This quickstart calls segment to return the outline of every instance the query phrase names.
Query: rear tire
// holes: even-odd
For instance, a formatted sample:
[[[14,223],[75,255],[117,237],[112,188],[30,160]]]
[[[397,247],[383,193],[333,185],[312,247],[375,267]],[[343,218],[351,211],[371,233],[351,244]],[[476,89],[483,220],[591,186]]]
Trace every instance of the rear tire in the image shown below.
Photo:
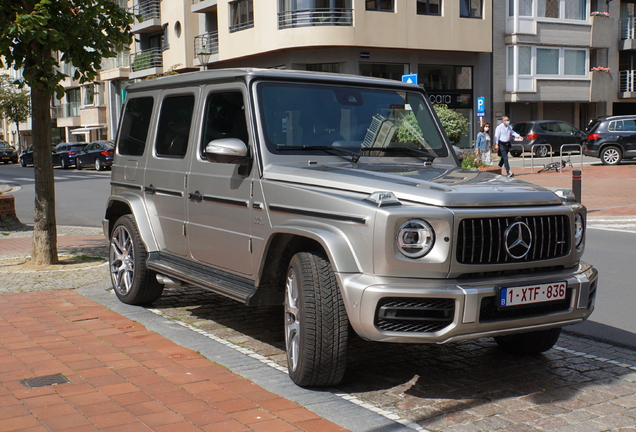
[[[109,269],[114,290],[119,300],[126,304],[137,305],[143,305],[151,303],[161,296],[164,287],[156,280],[156,272],[149,270],[146,266],[147,253],[135,222],[131,215],[124,215],[117,220],[110,235],[109,258]]]
[[[76,158],[76,160],[75,164],[76,170],[82,170],[82,167],[80,163],[79,158]]]
[[[68,169],[68,163],[62,156],[60,159],[60,163],[61,169],[65,170]]]
[[[23,160],[25,159],[20,159],[20,163],[21,167],[27,167],[27,165],[25,161]]]
[[[104,168],[102,163],[100,159],[98,158],[96,158],[94,162],[94,166],[96,171],[102,171]]]
[[[619,147],[615,146],[607,146],[601,151],[600,156],[601,161],[605,165],[616,165],[620,163],[622,159],[622,153]]]
[[[519,355],[526,355],[537,354],[551,349],[555,344],[560,336],[561,328],[555,328],[551,329],[496,337],[494,339],[501,349],[509,353]]]
[[[348,344],[349,327],[347,315],[338,285],[331,264],[323,255],[313,252],[297,253],[291,260],[287,272],[285,291],[285,342],[289,374],[293,382],[302,387],[324,387],[339,384],[345,373]]]

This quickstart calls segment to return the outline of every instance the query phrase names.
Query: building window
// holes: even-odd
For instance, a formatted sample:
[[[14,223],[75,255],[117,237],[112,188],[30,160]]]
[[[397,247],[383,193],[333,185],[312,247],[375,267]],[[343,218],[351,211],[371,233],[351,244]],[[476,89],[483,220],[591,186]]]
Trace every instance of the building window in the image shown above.
[[[253,27],[254,25],[253,0],[238,0],[230,3],[230,32],[233,32]]]
[[[353,22],[353,15],[352,0],[279,0],[279,29],[308,26],[352,26]]]
[[[360,75],[365,76],[391,79],[401,81],[403,75],[409,73],[409,64],[379,63],[360,63],[359,65]]]
[[[95,105],[96,89],[95,84],[90,84],[82,87],[83,93],[83,101],[82,105],[85,106],[91,106]]]
[[[518,0],[518,6],[519,10],[518,12],[518,16],[533,16],[533,0]],[[509,16],[514,16],[514,6],[515,0],[509,0]]]
[[[587,20],[587,12],[589,0],[537,0],[537,16],[541,18],[565,19],[572,20]]]
[[[580,78],[587,78],[588,74],[588,51],[581,49],[549,48],[525,46],[509,46],[507,49],[507,76],[515,75],[514,68],[516,64],[517,69],[516,74],[530,76],[534,75],[539,76],[544,76],[548,75],[552,78],[561,78],[565,79]],[[534,63],[534,74],[533,71],[533,61]]]
[[[366,10],[370,10],[390,12],[394,12],[394,0],[366,0]]]
[[[321,63],[319,64],[306,64],[306,71],[328,72],[335,73],[340,73],[340,63]]]
[[[418,65],[418,80],[424,87],[428,91],[454,90],[458,89],[467,90],[472,89],[472,67],[468,66],[431,65],[430,65]]]
[[[482,18],[483,12],[483,0],[460,0],[460,17],[471,18]]]
[[[417,14],[426,15],[441,15],[441,4],[442,0],[417,0]]]

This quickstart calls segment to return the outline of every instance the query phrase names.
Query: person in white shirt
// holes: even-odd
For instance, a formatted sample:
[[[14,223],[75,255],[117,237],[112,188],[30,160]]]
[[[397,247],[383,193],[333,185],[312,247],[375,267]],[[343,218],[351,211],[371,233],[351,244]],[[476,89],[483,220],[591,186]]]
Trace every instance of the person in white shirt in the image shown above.
[[[495,144],[494,150],[499,150],[501,154],[501,160],[499,163],[500,168],[503,164],[509,178],[514,176],[510,168],[508,159],[511,146],[511,141],[512,137],[517,138],[521,138],[520,135],[515,132],[510,125],[510,120],[508,116],[503,116],[501,125],[500,123],[495,130],[493,139]]]

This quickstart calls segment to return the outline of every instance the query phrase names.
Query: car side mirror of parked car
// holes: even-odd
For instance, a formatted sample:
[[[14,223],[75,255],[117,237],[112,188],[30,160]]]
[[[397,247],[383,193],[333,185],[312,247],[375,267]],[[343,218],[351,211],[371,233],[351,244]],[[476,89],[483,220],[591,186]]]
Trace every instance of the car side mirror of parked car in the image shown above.
[[[208,161],[218,163],[235,164],[240,165],[239,174],[246,177],[251,168],[252,158],[248,156],[248,149],[246,144],[238,138],[224,138],[210,141],[205,148],[204,153],[205,156]]]

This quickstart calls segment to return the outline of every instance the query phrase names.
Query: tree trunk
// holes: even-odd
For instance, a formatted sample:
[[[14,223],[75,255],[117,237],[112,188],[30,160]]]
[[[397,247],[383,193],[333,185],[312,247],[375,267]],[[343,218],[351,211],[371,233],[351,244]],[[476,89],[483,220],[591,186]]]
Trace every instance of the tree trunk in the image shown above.
[[[52,163],[50,113],[50,96],[45,95],[43,84],[31,88],[32,122],[32,127],[34,150],[33,155],[35,178],[35,198],[34,221],[33,250],[33,263],[38,264],[54,264],[58,263],[57,248],[57,238],[55,204],[55,195],[54,176]]]

